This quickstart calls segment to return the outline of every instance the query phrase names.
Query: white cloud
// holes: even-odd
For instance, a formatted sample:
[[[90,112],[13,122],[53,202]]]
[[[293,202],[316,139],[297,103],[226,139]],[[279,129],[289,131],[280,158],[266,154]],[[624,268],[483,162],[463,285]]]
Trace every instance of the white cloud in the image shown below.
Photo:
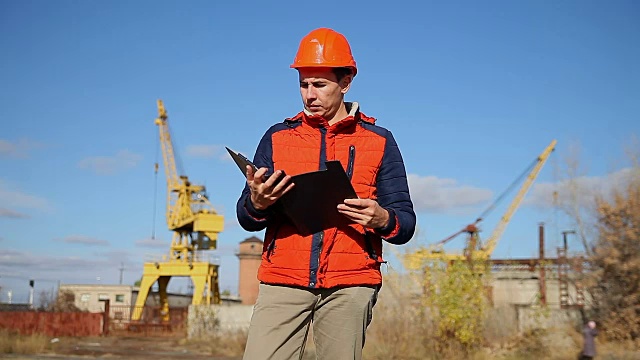
[[[0,139],[0,156],[3,157],[15,158],[20,159],[24,159],[29,157],[29,151],[36,149],[41,148],[43,145],[35,141],[23,138],[14,142],[8,140]]]
[[[12,217],[7,215],[13,213],[14,216],[22,213],[12,209],[14,208],[27,209],[32,209],[44,211],[49,211],[53,208],[46,199],[23,192],[15,186],[0,178],[0,202],[3,206],[3,210],[6,210],[5,217]],[[28,216],[27,214],[23,214],[21,215]]]
[[[421,176],[413,174],[408,174],[408,182],[412,200],[416,211],[456,213],[465,213],[474,209],[474,207],[485,203],[493,197],[493,191],[468,185],[460,185],[455,179],[440,178],[433,176]]]
[[[0,249],[0,270],[2,273],[11,272],[16,269],[28,269],[29,272],[44,272],[45,274],[52,271],[61,271],[65,270],[80,271],[93,269],[100,266],[101,260],[91,259],[86,257],[66,256],[36,255],[30,252],[23,252],[5,249]]]
[[[85,158],[79,161],[78,166],[83,169],[87,169],[99,175],[112,175],[124,170],[135,167],[141,160],[142,156],[127,150],[122,150],[111,156],[97,156]]]
[[[601,176],[583,176],[570,180],[564,180],[557,182],[547,182],[534,184],[533,188],[525,200],[524,204],[542,207],[554,207],[554,192],[558,192],[558,204],[568,204],[573,198],[577,201],[579,206],[584,206],[588,207],[594,204],[596,195],[605,196],[609,196],[613,190],[622,186],[633,176],[640,176],[640,170],[632,168],[624,168],[612,173]]]
[[[171,244],[167,241],[159,239],[145,238],[147,239],[143,239],[135,241],[135,245],[139,247],[142,247],[156,249],[162,248],[163,249],[168,249],[170,245]]]
[[[72,235],[60,239],[56,239],[56,241],[63,242],[69,244],[77,244],[93,246],[106,246],[110,245],[108,241],[80,235]]]
[[[214,158],[218,160],[226,161],[230,161],[231,158],[225,148],[221,145],[210,144],[210,145],[203,144],[201,145],[191,145],[187,146],[186,150],[186,154],[191,157],[195,157],[211,159]]]
[[[220,153],[222,147],[219,145],[189,145],[186,149],[186,153],[188,156],[197,157],[212,158]]]
[[[140,277],[142,266],[140,262],[132,259],[140,254],[117,250],[79,256],[65,256],[46,254],[39,254],[32,251],[20,251],[5,249],[0,249],[0,277],[19,279],[36,279],[36,286],[76,283],[92,284],[98,282],[105,284],[118,284],[120,269],[124,264],[124,284],[131,284]],[[14,285],[15,293],[28,291],[26,284],[23,280],[23,286]]]
[[[22,219],[26,218],[30,218],[30,216],[26,214],[9,209],[5,208],[0,208],[0,218],[4,217],[5,218]]]
[[[36,249],[25,251],[4,248],[0,248],[0,277],[3,281],[3,285],[14,290],[14,300],[24,302],[28,297],[28,279],[36,279],[36,292],[54,287],[60,284],[118,284],[122,275],[122,284],[131,285],[142,276],[144,262],[153,261],[164,261],[168,248],[153,250],[148,254],[138,249],[119,249],[107,248],[103,250],[98,248],[92,252],[85,252],[78,256],[58,255],[46,249]],[[237,283],[237,271],[232,260],[231,264],[223,263],[227,275],[219,278],[220,286],[234,289]],[[170,282],[170,291],[184,290],[188,281],[186,277],[177,277]],[[216,252],[207,252],[203,260],[216,258]],[[6,296],[0,295],[0,301],[6,301]]]
[[[133,259],[133,257],[138,257],[138,253],[134,253],[124,250],[114,249],[112,250],[95,252],[93,255],[100,259],[104,259],[107,263],[112,264],[119,264],[119,268],[123,267],[127,270],[141,272],[143,267],[142,262]]]

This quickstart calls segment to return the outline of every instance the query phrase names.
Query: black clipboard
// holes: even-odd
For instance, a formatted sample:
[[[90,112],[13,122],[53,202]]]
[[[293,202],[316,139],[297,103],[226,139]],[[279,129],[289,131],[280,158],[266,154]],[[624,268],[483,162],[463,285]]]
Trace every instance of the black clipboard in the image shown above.
[[[291,221],[302,235],[309,235],[336,226],[349,223],[348,219],[337,211],[337,205],[343,203],[344,199],[357,198],[356,193],[344,169],[338,160],[325,162],[326,170],[315,171],[292,176],[291,180],[296,186],[278,200],[279,207]],[[245,176],[246,164],[256,169],[255,165],[243,155],[225,147]]]
[[[246,166],[249,165],[254,169],[254,171],[258,170],[256,166],[247,158],[243,155],[238,152],[236,152],[227,147],[225,147],[229,154],[245,176],[246,176]]]

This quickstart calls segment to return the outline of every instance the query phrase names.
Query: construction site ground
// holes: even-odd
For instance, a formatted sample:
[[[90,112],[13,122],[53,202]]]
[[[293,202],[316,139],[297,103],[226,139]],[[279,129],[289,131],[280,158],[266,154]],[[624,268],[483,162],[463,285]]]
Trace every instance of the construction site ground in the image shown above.
[[[123,359],[140,360],[145,359],[164,360],[168,359],[197,360],[203,359],[214,360],[234,360],[241,359],[241,357],[214,356],[209,349],[203,349],[201,343],[197,344],[188,342],[183,338],[162,336],[154,337],[130,336],[108,336],[106,337],[84,338],[63,338],[55,340],[45,352],[38,354],[25,355],[15,354],[0,354],[0,359],[28,360],[81,359]]]

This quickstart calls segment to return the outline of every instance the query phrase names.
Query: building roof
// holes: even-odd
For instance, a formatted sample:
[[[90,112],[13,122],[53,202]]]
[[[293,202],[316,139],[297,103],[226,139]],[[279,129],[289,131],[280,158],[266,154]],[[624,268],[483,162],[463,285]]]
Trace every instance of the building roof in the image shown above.
[[[241,242],[240,243],[240,244],[249,243],[258,243],[262,244],[264,242],[258,238],[254,236],[253,236],[251,237],[250,237]]]
[[[60,284],[60,288],[66,289],[71,288],[82,288],[105,289],[114,289],[133,288],[133,286],[131,285],[121,284],[123,285],[117,284],[66,284],[62,283],[64,284]]]

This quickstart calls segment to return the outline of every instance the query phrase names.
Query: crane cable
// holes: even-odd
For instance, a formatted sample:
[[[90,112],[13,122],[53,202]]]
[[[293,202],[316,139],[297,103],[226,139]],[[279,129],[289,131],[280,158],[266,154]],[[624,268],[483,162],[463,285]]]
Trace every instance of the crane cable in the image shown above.
[[[153,206],[153,215],[152,226],[151,239],[155,241],[156,224],[157,202],[158,175],[159,163],[158,164],[159,158],[159,148],[160,146],[159,141],[159,137],[155,136],[156,139],[155,144],[156,144],[155,149],[154,175],[154,183]]]
[[[166,130],[170,137],[172,144],[172,148],[174,149],[173,154],[174,159],[176,164],[176,171],[178,172],[177,176],[184,176],[186,175],[184,166],[181,159],[179,152],[175,149],[179,149],[178,144],[177,138],[173,137],[174,132],[171,130],[171,126],[169,122],[168,121],[164,124],[166,124]]]
[[[522,173],[519,177],[515,179],[503,193],[485,210],[481,214],[476,220],[476,224],[484,219],[490,212],[494,210],[498,203],[502,201],[507,194],[526,177],[531,171],[539,161],[539,158],[536,158]]]
[[[496,207],[513,188],[521,182],[531,171],[540,160],[538,156],[507,188],[506,190],[502,192],[490,206],[482,212],[472,225],[476,225],[480,222],[483,221],[486,216],[493,211]],[[444,244],[451,240],[460,234],[467,231],[468,226],[450,236],[442,240],[435,245],[439,246]]]

